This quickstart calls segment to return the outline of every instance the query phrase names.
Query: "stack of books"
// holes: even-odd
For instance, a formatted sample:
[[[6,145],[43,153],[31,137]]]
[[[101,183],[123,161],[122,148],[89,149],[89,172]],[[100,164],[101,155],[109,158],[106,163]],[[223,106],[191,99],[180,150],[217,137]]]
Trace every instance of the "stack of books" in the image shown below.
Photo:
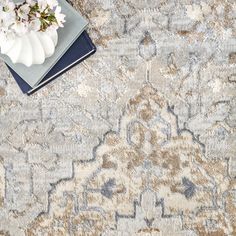
[[[30,95],[50,82],[62,74],[94,53],[95,53],[96,49],[89,36],[85,30],[88,23],[66,0],[59,0],[59,3],[62,8],[62,13],[66,15],[66,21],[63,28],[58,29],[58,43],[56,47],[55,52],[52,56],[46,59],[42,65],[33,65],[29,67],[22,64],[13,64],[8,56],[1,54],[0,53],[0,57],[4,60],[10,71],[23,93]]]

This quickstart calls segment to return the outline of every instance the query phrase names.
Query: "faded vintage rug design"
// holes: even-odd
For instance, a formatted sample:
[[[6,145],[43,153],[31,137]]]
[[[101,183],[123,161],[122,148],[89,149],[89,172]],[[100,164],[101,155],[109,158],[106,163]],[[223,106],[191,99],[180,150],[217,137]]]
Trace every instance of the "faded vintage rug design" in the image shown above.
[[[145,236],[213,236],[236,235],[236,37],[236,5],[234,1],[171,1],[110,0],[98,1],[83,0],[71,2],[90,20],[89,32],[98,47],[98,51],[95,55],[31,97],[25,97],[20,93],[5,66],[1,62],[0,93],[0,125],[1,129],[0,142],[0,235],[87,236],[132,236],[136,235]]]

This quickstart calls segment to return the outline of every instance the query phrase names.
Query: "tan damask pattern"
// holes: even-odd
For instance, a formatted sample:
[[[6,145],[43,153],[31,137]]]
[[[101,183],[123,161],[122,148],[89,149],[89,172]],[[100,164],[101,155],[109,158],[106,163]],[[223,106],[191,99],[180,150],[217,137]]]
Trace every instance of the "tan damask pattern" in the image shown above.
[[[205,154],[205,147],[191,131],[178,128],[178,120],[172,109],[161,95],[149,85],[145,85],[141,90],[138,95],[130,100],[121,118],[118,132],[108,132],[94,151],[94,158],[86,162],[80,162],[74,163],[75,175],[73,179],[59,184],[49,197],[50,203],[49,212],[41,215],[32,223],[27,231],[27,235],[38,235],[43,232],[47,235],[146,235],[151,235],[236,235],[235,218],[236,203],[235,194],[236,180],[229,177],[227,161],[223,161],[208,159]]]

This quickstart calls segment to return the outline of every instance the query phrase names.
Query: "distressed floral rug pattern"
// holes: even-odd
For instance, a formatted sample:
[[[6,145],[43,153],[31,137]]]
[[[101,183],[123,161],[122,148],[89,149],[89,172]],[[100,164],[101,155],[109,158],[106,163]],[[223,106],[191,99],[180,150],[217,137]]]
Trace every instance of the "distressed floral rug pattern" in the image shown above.
[[[69,235],[90,236],[105,235],[109,236],[150,235],[174,236],[207,235],[211,236],[236,235],[236,39],[236,4],[232,1],[176,1],[106,0],[102,1],[80,0],[71,3],[90,20],[89,32],[99,50],[94,56],[70,71],[44,89],[30,97],[23,96],[10,76],[5,65],[1,62],[0,93],[0,125],[1,129],[0,142],[0,235]]]

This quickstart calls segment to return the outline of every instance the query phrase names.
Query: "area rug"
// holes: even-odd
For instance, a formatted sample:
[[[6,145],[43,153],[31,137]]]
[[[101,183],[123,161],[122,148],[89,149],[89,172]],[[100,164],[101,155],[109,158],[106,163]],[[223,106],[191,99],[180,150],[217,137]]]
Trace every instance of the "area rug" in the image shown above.
[[[0,235],[87,236],[135,236],[170,236],[213,236],[236,235],[236,33],[236,3],[232,1],[207,0],[203,1],[145,0],[76,0],[71,3],[90,21],[89,32],[98,48],[95,55],[31,97],[22,95],[10,75],[5,65],[1,62],[0,91]]]

